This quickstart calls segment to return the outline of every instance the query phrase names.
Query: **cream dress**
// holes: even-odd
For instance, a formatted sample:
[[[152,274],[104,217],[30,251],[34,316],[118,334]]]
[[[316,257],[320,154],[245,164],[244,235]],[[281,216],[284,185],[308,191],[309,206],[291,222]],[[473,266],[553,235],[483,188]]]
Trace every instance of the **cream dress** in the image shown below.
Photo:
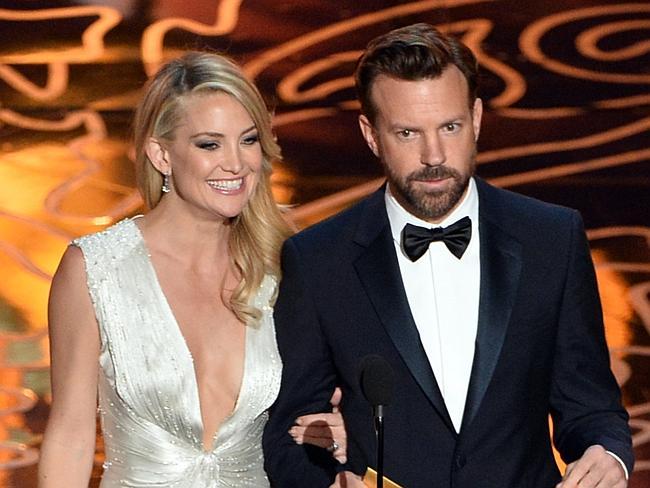
[[[275,400],[280,386],[281,362],[277,348],[270,300],[277,284],[269,275],[265,278],[253,302],[264,314],[259,324],[246,327],[244,375],[235,408],[216,433],[210,451],[205,450],[202,443],[203,429],[193,359],[159,283],[140,230],[132,219],[126,219],[101,232],[77,239],[73,243],[83,251],[88,286],[99,326],[100,340],[99,404],[106,458],[101,488],[126,487],[268,487],[269,483],[263,469],[262,434],[267,418],[267,410]]]

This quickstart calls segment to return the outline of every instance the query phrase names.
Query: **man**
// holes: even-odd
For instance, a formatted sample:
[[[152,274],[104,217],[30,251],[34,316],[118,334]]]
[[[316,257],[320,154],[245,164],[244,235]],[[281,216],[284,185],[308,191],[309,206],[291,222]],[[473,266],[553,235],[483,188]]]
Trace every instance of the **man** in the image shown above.
[[[391,365],[396,377],[394,393],[385,415],[385,475],[404,487],[518,488],[625,487],[634,462],[627,419],[610,367],[595,276],[581,219],[576,211],[551,205],[493,187],[473,175],[483,104],[477,96],[477,62],[469,49],[424,23],[395,30],[372,41],[357,65],[356,82],[362,109],[360,128],[369,147],[383,163],[388,184],[352,208],[289,239],[283,249],[283,277],[275,313],[278,342],[284,365],[282,388],[265,433],[266,469],[275,487],[329,487],[334,464],[319,452],[293,443],[288,433],[293,417],[325,408],[336,383],[344,389],[342,409],[348,432],[348,464],[339,468],[362,474],[377,461],[371,410],[359,387],[359,361],[368,354],[379,354]],[[547,415],[552,416],[554,444],[569,465],[563,479],[553,458]]]

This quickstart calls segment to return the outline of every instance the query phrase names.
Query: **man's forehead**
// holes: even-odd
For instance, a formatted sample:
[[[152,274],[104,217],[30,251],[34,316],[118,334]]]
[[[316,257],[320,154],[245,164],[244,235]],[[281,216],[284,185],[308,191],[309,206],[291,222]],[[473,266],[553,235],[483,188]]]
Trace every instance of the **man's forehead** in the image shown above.
[[[466,116],[469,108],[469,94],[465,80],[461,78],[431,78],[419,80],[406,80],[383,76],[382,79],[378,78],[371,93],[372,100],[376,114],[379,118],[383,115],[392,119],[396,117],[407,120],[429,115],[433,116],[440,115],[443,119]]]

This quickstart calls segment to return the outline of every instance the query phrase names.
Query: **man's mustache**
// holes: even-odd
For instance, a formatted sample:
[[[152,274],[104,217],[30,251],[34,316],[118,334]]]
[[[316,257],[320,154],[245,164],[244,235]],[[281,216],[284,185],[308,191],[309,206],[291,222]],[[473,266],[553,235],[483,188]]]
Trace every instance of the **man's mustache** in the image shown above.
[[[444,165],[438,165],[436,166],[428,166],[410,174],[407,178],[407,182],[449,178],[459,178],[460,174],[454,169]]]

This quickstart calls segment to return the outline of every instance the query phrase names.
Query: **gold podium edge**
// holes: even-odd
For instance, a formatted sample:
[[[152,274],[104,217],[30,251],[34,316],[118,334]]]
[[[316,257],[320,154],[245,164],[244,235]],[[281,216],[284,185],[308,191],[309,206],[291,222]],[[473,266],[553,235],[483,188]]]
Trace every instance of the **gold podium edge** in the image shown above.
[[[377,472],[368,467],[366,473],[363,479],[365,485],[366,485],[370,488],[376,487],[377,477]],[[383,479],[383,484],[384,488],[402,488],[401,486],[384,476]]]

